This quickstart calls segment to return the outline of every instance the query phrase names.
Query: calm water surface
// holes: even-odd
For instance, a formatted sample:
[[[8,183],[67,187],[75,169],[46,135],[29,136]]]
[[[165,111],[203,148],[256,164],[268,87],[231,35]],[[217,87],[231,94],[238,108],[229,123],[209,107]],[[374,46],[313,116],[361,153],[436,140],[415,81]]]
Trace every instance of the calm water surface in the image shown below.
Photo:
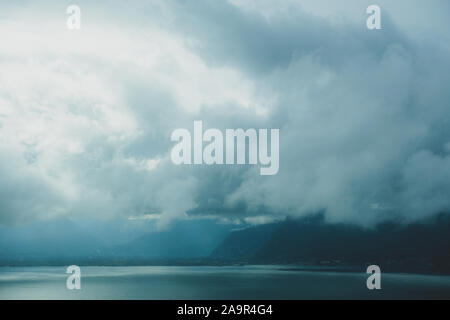
[[[450,299],[450,276],[417,275],[403,274],[382,274],[382,290],[370,291],[366,288],[367,273],[359,272],[299,271],[280,266],[205,267],[150,266],[142,267],[90,267],[81,267],[81,290],[66,290],[66,278],[65,267],[0,267],[0,299],[437,299]]]

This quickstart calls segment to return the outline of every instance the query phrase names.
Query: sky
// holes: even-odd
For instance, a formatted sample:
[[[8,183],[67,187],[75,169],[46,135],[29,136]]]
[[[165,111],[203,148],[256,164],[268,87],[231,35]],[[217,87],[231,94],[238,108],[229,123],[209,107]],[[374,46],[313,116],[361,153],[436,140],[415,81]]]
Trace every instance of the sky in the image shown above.
[[[0,221],[0,225],[24,224],[55,219],[153,219],[160,228],[169,228],[173,221],[191,219],[215,219],[223,223],[261,223],[324,212],[327,221],[372,226],[385,221],[412,222],[450,211],[450,36],[448,20],[449,1],[272,1],[240,0],[218,1],[194,0],[110,1],[9,1],[0,3]],[[192,129],[194,120],[202,120],[204,128],[276,128],[280,130],[280,166],[277,175],[261,177],[258,167],[247,165],[221,166],[176,166],[171,161],[171,133],[178,128]],[[381,6],[381,30],[368,30],[366,9],[371,3]],[[81,30],[68,30],[66,7],[72,3],[81,8]]]

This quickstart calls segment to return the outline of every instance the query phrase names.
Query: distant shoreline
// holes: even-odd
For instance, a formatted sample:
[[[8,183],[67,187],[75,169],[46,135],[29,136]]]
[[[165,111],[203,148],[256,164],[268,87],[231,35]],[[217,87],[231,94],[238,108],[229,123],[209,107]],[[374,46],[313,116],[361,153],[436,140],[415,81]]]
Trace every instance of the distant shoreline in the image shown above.
[[[85,261],[74,259],[73,260],[37,262],[37,261],[12,262],[8,263],[0,261],[0,267],[9,267],[13,268],[20,267],[65,267],[69,265],[75,264],[81,267],[238,267],[261,266],[267,266],[274,267],[274,270],[290,272],[328,272],[351,273],[365,273],[366,265],[349,264],[337,265],[327,265],[307,263],[303,264],[299,263],[295,264],[269,263],[252,263],[232,261],[218,261],[214,262],[200,259],[196,260],[173,260],[133,261],[129,262],[121,261]],[[404,274],[433,275],[450,276],[450,270],[446,272],[442,271],[435,271],[419,265],[415,268],[403,268],[399,266],[382,267],[382,272],[387,273]]]

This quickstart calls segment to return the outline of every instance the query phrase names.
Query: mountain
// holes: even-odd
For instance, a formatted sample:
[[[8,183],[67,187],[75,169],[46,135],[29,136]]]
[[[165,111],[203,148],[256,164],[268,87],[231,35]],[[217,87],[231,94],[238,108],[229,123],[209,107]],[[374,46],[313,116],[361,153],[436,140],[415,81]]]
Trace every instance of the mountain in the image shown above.
[[[373,229],[367,229],[353,225],[345,224],[330,224],[325,222],[322,216],[300,220],[290,219],[268,225],[257,226],[231,232],[229,236],[211,254],[210,259],[260,264],[311,264],[334,265],[359,265],[374,264],[383,265],[386,269],[396,271],[425,271],[450,273],[450,216],[442,215],[433,219],[412,224],[388,223],[380,225]]]
[[[370,264],[378,264],[386,271],[450,273],[450,215],[442,215],[415,224],[386,223],[370,229],[348,224],[327,224],[321,214],[312,217],[301,219],[287,219],[281,222],[249,227],[232,231],[233,225],[221,225],[212,220],[189,220],[174,222],[166,231],[156,228],[154,221],[142,221],[136,222],[114,221],[104,222],[61,220],[43,221],[20,226],[0,226],[0,265],[67,265],[72,264],[89,265],[203,264],[301,264],[335,266],[362,266]]]
[[[67,219],[58,219],[15,226],[0,226],[0,265],[21,265],[26,264],[41,265],[94,264],[106,265],[113,264],[140,264],[153,263],[157,260],[178,259],[196,259],[208,257],[214,248],[222,242],[229,232],[232,226],[216,224],[213,220],[188,220],[175,222],[166,230],[159,230],[155,225],[154,221],[145,221],[131,222],[122,220],[114,221],[75,221]]]
[[[49,222],[44,222],[32,223],[22,226],[0,226],[0,260],[19,261],[19,262],[35,260],[43,261],[57,257],[61,259],[71,257],[87,256],[94,253],[94,247],[100,244],[94,235],[87,232],[74,223],[69,220],[56,220]]]
[[[101,255],[108,257],[120,258],[124,259],[129,258],[138,259],[142,258],[147,259],[184,259],[203,258],[208,257],[211,253],[225,238],[229,234],[231,226],[227,225],[222,225],[206,220],[197,220],[192,222],[182,221],[176,222],[167,230],[149,233],[141,236],[130,242],[122,245],[104,248]]]

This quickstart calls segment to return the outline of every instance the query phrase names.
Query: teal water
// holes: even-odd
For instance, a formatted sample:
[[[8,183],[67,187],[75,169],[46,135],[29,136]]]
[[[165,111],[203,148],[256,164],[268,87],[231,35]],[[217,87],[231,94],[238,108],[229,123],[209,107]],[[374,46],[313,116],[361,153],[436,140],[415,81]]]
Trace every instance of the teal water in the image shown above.
[[[366,286],[367,273],[361,272],[344,272],[300,270],[294,270],[279,266],[193,267],[164,266],[134,267],[81,267],[81,290],[66,290],[66,278],[65,267],[0,267],[0,299],[450,299],[450,276],[398,274],[381,274],[381,290],[368,290]]]

